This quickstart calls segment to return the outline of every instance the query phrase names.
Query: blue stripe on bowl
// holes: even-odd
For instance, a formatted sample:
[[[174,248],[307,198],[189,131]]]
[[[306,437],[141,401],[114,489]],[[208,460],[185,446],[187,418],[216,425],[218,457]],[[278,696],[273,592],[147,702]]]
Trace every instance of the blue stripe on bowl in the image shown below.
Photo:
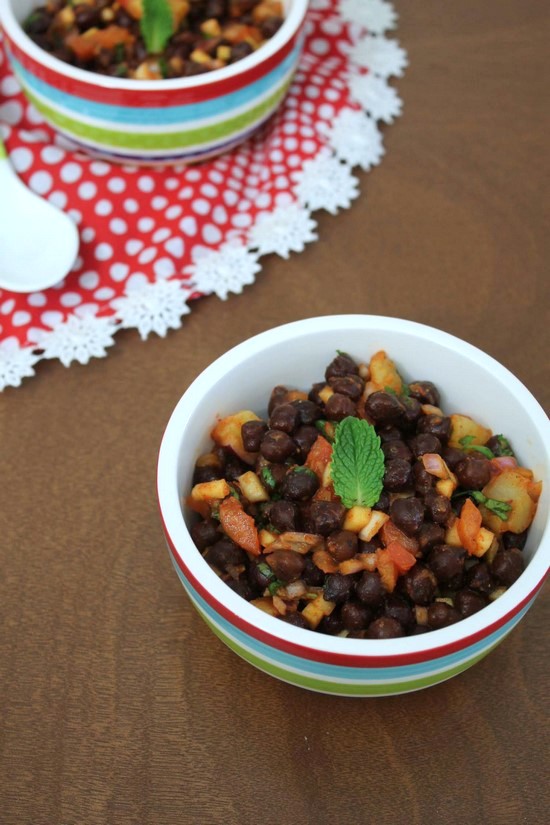
[[[337,682],[385,682],[389,684],[432,674],[442,673],[473,658],[492,647],[504,638],[522,618],[531,605],[531,601],[505,625],[480,641],[469,646],[465,649],[427,662],[401,666],[375,668],[371,667],[350,667],[333,665],[301,658],[269,646],[248,635],[227,621],[208,605],[186,579],[170,551],[170,555],[175,569],[186,591],[198,610],[203,613],[227,635],[231,637],[239,644],[263,658],[295,672],[327,678]]]
[[[273,71],[256,81],[235,92],[203,102],[176,106],[137,108],[99,103],[61,91],[32,75],[12,55],[11,59],[15,70],[21,77],[22,81],[29,89],[58,107],[62,107],[67,111],[104,122],[139,126],[148,125],[163,126],[193,123],[194,128],[207,124],[201,121],[225,119],[235,113],[234,110],[256,102],[261,95],[268,92],[292,69],[299,57],[301,49],[301,42]]]

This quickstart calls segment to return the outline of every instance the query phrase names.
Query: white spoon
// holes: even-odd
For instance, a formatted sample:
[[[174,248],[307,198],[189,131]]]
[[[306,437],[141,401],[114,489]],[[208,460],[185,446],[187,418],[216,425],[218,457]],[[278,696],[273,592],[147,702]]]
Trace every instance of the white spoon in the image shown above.
[[[69,271],[76,258],[79,245],[78,231],[72,220],[57,208],[29,190],[17,176],[9,162],[5,148],[0,138],[0,286],[10,291],[23,293],[42,290],[60,281]]]

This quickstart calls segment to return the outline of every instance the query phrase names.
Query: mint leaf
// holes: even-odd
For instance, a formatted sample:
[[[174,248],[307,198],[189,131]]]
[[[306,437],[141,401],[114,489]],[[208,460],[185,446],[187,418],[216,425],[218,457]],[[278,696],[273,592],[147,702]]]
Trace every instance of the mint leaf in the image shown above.
[[[157,54],[162,52],[167,42],[174,33],[174,20],[172,10],[167,0],[142,0],[143,12],[140,21],[140,30],[149,54]]]
[[[512,508],[511,505],[506,502],[488,497],[479,491],[470,491],[471,497],[479,504],[483,505],[503,521],[507,519],[509,513]]]
[[[477,451],[479,452],[489,459],[491,459],[495,457],[493,452],[488,448],[484,446],[470,443],[474,440],[475,436],[471,435],[467,435],[460,439],[460,443],[465,449]]]
[[[331,463],[331,472],[335,491],[347,508],[357,505],[371,507],[379,500],[383,487],[384,465],[384,454],[380,446],[380,439],[373,426],[364,420],[349,416],[341,421],[336,428]]]

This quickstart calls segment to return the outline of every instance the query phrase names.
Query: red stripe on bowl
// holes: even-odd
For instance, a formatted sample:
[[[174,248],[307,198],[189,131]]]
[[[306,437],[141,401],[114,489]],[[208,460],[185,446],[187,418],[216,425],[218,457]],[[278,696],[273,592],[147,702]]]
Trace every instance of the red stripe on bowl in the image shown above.
[[[530,593],[517,605],[501,618],[484,629],[455,642],[414,653],[376,656],[358,655],[317,651],[302,645],[290,642],[270,634],[247,622],[216,599],[212,595],[192,573],[183,561],[172,540],[161,512],[161,518],[166,539],[181,570],[192,586],[213,609],[238,629],[269,646],[299,657],[328,664],[355,667],[372,667],[399,666],[427,662],[460,651],[485,638],[506,624],[530,602],[544,583],[546,576],[541,579]]]
[[[229,78],[224,79],[222,71],[218,77],[205,75],[205,82],[199,86],[188,88],[177,88],[178,80],[170,81],[152,81],[150,90],[132,90],[131,85],[134,81],[126,80],[127,85],[123,88],[113,88],[69,77],[63,70],[64,64],[59,60],[60,71],[55,71],[36,60],[23,50],[5,33],[5,38],[8,42],[9,50],[28,72],[62,92],[93,101],[115,106],[142,108],[174,106],[198,103],[222,96],[238,90],[261,78],[278,66],[296,45],[300,29],[282,47],[267,59]],[[170,84],[174,85],[159,88],[158,84]],[[89,75],[93,77],[93,73],[82,72]]]

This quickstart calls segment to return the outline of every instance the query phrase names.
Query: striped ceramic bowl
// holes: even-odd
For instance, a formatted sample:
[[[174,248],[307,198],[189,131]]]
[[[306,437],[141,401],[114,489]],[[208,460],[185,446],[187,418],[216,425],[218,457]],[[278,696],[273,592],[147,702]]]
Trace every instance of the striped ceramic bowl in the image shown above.
[[[408,321],[374,316],[348,315],[316,318],[291,323],[256,336],[221,356],[191,384],[174,410],[162,440],[158,465],[158,495],[163,525],[174,568],[188,596],[212,631],[243,659],[274,677],[316,691],[347,696],[375,696],[409,692],[436,684],[460,673],[487,655],[513,629],[532,604],[548,572],[550,555],[549,514],[550,490],[550,422],[530,392],[506,368],[476,348],[444,332]],[[278,384],[305,389],[319,379],[339,348],[362,360],[383,347],[394,358],[407,379],[432,379],[441,391],[443,409],[465,412],[511,439],[522,462],[544,481],[543,492],[524,552],[528,562],[525,572],[501,597],[476,614],[449,627],[418,636],[381,641],[333,637],[291,626],[266,614],[237,595],[217,577],[194,546],[188,530],[191,514],[182,510],[182,499],[189,493],[195,459],[210,446],[209,426],[217,417],[244,408],[263,413],[272,387]]]
[[[141,81],[107,77],[73,67],[53,57],[38,47],[23,31],[20,24],[32,10],[40,4],[39,0],[0,0],[0,20],[14,71],[27,96],[50,124],[79,147],[99,157],[113,161],[149,164],[194,163],[230,150],[247,138],[271,116],[282,101],[289,87],[301,52],[307,0],[285,0],[286,14],[284,23],[272,39],[250,56],[221,70],[189,78],[151,81]]]

